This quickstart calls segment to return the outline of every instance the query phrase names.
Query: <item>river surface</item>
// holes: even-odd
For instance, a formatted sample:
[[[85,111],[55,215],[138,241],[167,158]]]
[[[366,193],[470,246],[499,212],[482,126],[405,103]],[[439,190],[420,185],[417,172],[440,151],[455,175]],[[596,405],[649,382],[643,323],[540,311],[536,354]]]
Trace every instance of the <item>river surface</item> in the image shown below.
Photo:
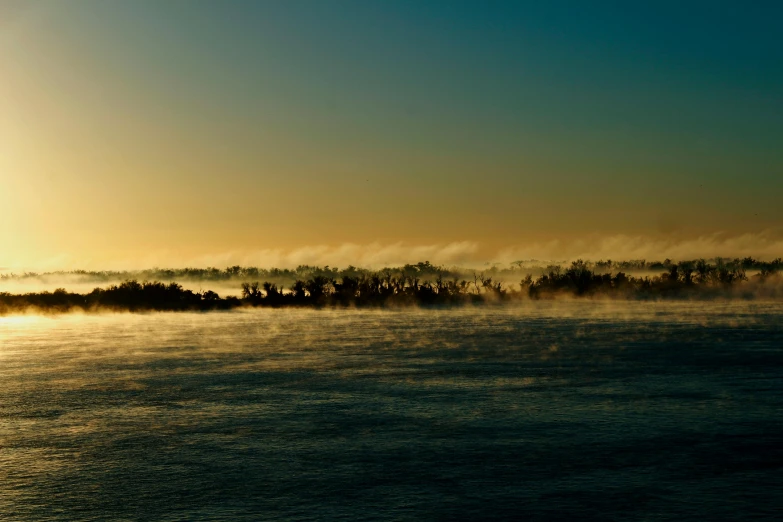
[[[446,310],[361,311],[267,310],[233,312],[0,317],[0,520],[467,520],[485,519],[576,520],[779,520],[783,509],[783,304],[757,302],[669,303],[609,303],[584,301]]]

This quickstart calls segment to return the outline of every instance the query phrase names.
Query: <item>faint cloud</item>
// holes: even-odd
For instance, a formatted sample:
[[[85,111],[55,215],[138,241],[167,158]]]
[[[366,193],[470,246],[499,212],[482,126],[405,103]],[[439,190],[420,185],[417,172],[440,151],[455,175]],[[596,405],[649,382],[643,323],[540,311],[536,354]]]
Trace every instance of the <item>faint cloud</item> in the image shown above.
[[[32,266],[25,266],[24,270],[37,271],[87,269],[98,270],[131,270],[158,267],[223,267],[236,265],[265,267],[294,268],[300,265],[343,267],[350,265],[366,268],[379,268],[423,261],[444,265],[477,265],[481,263],[479,243],[470,241],[414,245],[401,242],[386,244],[377,243],[365,244],[346,243],[338,245],[316,245],[285,249],[233,250],[190,257],[179,255],[175,251],[163,250],[145,253],[134,259],[120,259],[104,262],[87,259],[80,260],[68,255],[61,255],[40,261]]]
[[[348,243],[336,246],[306,246],[290,250],[273,249],[256,251],[243,255],[235,254],[231,257],[242,264],[260,266],[293,267],[301,265],[324,265],[344,267],[350,265],[372,268],[399,265],[427,260],[436,264],[460,264],[477,262],[479,246],[476,242],[464,241],[442,244],[420,245],[409,245],[401,242],[385,245],[378,243],[363,245]],[[229,256],[223,256],[221,260],[226,260]],[[208,259],[202,258],[201,264]]]
[[[86,269],[91,270],[133,270],[157,267],[161,268],[246,266],[292,268],[302,265],[341,267],[354,266],[373,269],[427,261],[438,265],[480,268],[490,263],[507,264],[520,260],[536,260],[541,263],[554,262],[567,262],[579,258],[596,261],[602,259],[624,260],[643,259],[650,261],[668,258],[675,260],[722,257],[754,257],[760,259],[772,259],[783,256],[783,234],[770,231],[733,235],[718,233],[689,238],[676,238],[623,235],[595,237],[570,241],[560,240],[509,246],[493,252],[474,241],[465,241],[419,245],[398,242],[389,244],[373,243],[367,244],[345,243],[337,245],[313,245],[287,249],[232,250],[195,256],[185,256],[174,250],[162,250],[147,252],[131,259],[98,259],[64,254],[39,261],[33,265],[1,267],[0,271],[48,271]]]
[[[580,258],[588,260],[610,259],[619,260],[644,259],[651,260],[661,260],[668,258],[675,260],[722,257],[739,257],[774,258],[783,256],[783,237],[771,231],[757,232],[730,236],[724,233],[717,233],[684,239],[641,236],[618,235],[566,242],[557,241],[507,248],[500,251],[498,257],[501,262],[510,262],[527,259],[556,260],[571,260]]]

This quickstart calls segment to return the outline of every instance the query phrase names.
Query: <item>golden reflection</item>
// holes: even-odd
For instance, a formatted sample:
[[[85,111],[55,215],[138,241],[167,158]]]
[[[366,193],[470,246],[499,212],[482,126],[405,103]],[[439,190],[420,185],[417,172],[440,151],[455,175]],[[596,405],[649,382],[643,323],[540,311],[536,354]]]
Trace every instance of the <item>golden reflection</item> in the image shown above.
[[[11,315],[7,316],[0,316],[0,328],[9,327],[21,328],[22,327],[31,326],[39,322],[41,318],[33,315]],[[0,337],[3,334],[3,330],[0,330]]]

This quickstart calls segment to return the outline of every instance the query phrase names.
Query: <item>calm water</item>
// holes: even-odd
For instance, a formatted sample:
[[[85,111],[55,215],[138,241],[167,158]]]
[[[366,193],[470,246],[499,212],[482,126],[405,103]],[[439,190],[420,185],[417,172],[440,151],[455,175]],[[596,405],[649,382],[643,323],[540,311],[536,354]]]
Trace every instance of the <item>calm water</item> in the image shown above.
[[[680,520],[779,519],[783,506],[783,305],[756,303],[663,304],[641,303],[608,304],[584,302],[470,310],[424,311],[262,311],[221,313],[0,318],[0,520],[19,520],[512,519]]]

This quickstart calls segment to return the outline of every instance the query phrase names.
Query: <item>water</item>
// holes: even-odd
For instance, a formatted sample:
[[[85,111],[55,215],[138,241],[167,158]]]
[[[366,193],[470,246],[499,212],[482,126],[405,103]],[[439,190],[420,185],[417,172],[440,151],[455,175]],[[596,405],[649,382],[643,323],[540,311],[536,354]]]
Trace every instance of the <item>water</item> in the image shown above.
[[[783,501],[783,305],[768,303],[611,303],[581,302],[435,311],[359,311],[267,310],[214,313],[0,318],[0,520],[144,520],[477,519],[716,520],[779,519]]]

